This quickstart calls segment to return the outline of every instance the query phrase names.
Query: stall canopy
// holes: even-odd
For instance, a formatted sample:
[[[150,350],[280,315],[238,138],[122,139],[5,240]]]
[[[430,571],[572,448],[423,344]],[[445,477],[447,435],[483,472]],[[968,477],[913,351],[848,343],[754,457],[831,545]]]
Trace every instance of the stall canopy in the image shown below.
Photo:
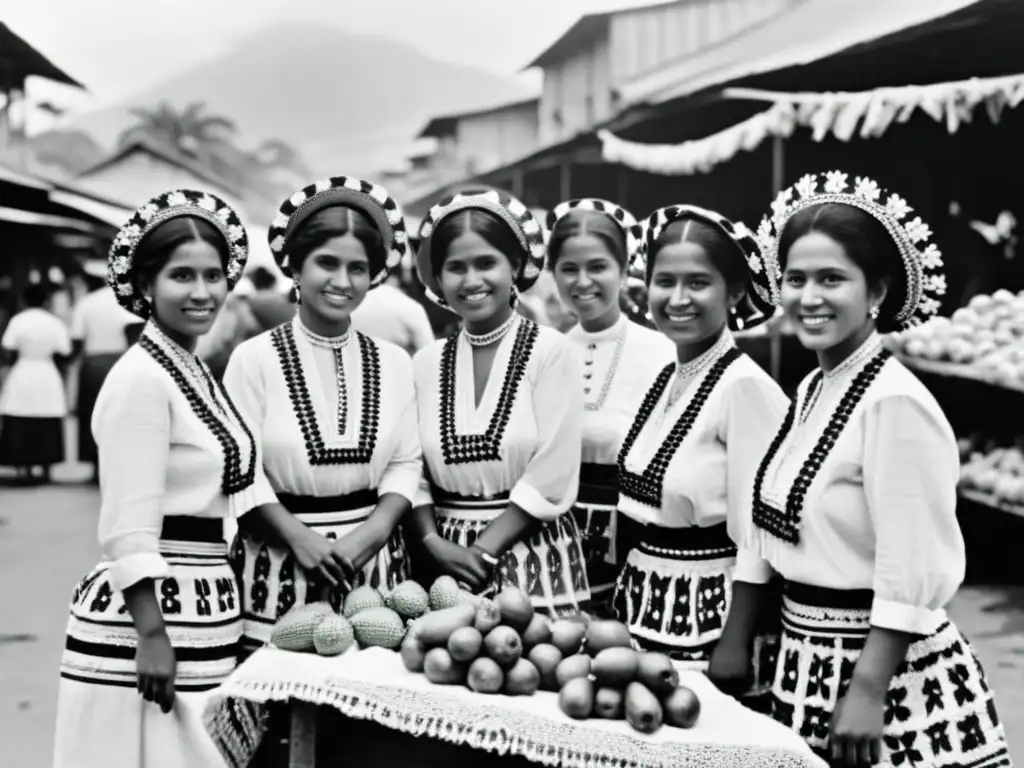
[[[869,41],[873,41],[934,22],[986,0],[812,0],[805,0],[766,22],[758,29],[662,68],[620,86],[620,92],[624,102],[632,105],[664,103],[730,82],[791,67],[810,64]]]
[[[27,76],[36,76],[67,85],[82,88],[81,84],[54,64],[44,55],[15,33],[4,23],[0,20],[0,93],[8,88],[21,89]]]

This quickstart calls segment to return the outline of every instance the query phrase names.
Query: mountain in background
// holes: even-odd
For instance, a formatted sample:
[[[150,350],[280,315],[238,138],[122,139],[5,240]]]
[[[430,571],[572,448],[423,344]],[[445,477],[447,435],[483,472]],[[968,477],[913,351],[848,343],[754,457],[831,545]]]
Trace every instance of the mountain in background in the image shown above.
[[[196,101],[204,102],[211,113],[227,116],[239,126],[238,144],[254,147],[266,138],[281,139],[297,147],[315,175],[370,174],[400,166],[415,134],[431,116],[509,102],[527,96],[532,90],[522,83],[468,67],[435,60],[407,46],[384,38],[349,33],[331,27],[287,22],[273,26],[241,40],[226,53],[187,70],[119,104],[71,118],[62,128],[83,131],[111,150],[120,134],[136,121],[128,111],[134,107],[153,107],[162,101],[179,108]]]

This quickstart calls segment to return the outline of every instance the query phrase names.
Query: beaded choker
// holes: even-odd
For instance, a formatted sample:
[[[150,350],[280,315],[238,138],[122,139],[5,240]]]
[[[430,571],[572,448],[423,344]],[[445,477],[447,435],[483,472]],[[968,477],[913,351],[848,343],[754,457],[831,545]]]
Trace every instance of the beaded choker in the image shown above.
[[[640,433],[650,418],[675,372],[675,364],[669,364],[664,368],[647,394],[618,454],[619,486],[622,493],[639,502],[654,508],[661,508],[664,477],[671,459],[682,444],[711,393],[727,369],[741,354],[737,348],[733,347],[726,350],[712,366],[698,388],[694,396],[665,439],[642,475],[633,474],[626,469],[626,459]]]
[[[462,332],[468,342],[473,346],[479,347],[488,346],[495,343],[504,337],[511,329],[520,315],[513,310],[508,319],[502,323],[499,327],[487,333],[476,335],[463,328]]]
[[[352,334],[351,324],[349,329],[339,336],[333,337],[327,337],[316,334],[311,331],[300,321],[298,324],[307,340],[315,347],[338,350],[344,348],[348,343]]]
[[[779,510],[764,501],[762,491],[767,471],[787,435],[793,427],[799,405],[797,397],[793,400],[782,425],[761,462],[755,477],[753,518],[756,525],[781,540],[794,545],[799,544],[802,508],[806,493],[865,393],[891,355],[887,349],[876,350],[863,369],[858,372],[842,397],[818,441],[801,468],[789,491],[784,510]],[[808,406],[823,378],[819,370],[810,384],[801,413],[801,419],[805,418],[809,410]]]

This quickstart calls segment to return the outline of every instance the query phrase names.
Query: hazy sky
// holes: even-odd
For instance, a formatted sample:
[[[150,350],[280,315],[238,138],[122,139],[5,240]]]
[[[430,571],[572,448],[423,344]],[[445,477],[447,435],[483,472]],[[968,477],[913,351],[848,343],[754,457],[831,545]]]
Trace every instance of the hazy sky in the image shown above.
[[[0,0],[0,19],[90,89],[86,96],[34,84],[28,87],[33,98],[50,98],[68,108],[85,109],[122,98],[185,67],[221,52],[238,38],[280,20],[314,21],[348,30],[387,36],[411,45],[432,56],[501,73],[513,74],[551,43],[583,13],[646,4],[639,0]]]

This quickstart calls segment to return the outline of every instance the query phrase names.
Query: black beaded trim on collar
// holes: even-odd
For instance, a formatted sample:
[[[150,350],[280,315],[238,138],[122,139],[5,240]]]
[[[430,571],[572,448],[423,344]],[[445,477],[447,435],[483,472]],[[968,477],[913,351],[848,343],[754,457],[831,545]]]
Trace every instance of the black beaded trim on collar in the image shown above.
[[[619,488],[620,492],[640,503],[656,508],[661,508],[664,477],[670,462],[688,434],[709,396],[729,366],[743,354],[733,346],[710,368],[693,397],[644,471],[640,476],[626,470],[626,459],[640,433],[648,421],[675,372],[675,364],[671,363],[664,368],[648,392],[622,445],[618,457]]]
[[[353,448],[328,448],[323,440],[310,394],[307,388],[299,354],[295,341],[293,323],[287,322],[271,331],[271,340],[277,352],[293,409],[303,435],[310,466],[320,466],[354,464],[369,464],[376,445],[380,415],[380,352],[372,339],[360,333],[355,334],[360,347],[362,375],[362,405],[358,446]]]
[[[755,477],[753,519],[756,525],[782,541],[795,545],[799,544],[802,509],[805,495],[866,391],[892,354],[884,349],[876,353],[860,372],[856,375],[840,401],[818,441],[803,465],[788,494],[785,511],[778,510],[763,500],[762,491],[764,480],[768,469],[794,423],[799,398],[794,398],[781,427],[762,460]],[[821,380],[819,375],[812,380],[805,396],[804,409],[813,394],[816,382]]]
[[[520,382],[525,376],[526,368],[539,333],[539,327],[532,321],[523,318],[519,322],[500,396],[486,431],[481,434],[456,435],[455,405],[456,401],[456,366],[458,333],[447,340],[442,351],[440,366],[440,424],[441,446],[445,464],[451,465],[500,460],[500,447],[508,423]]]
[[[226,403],[237,423],[245,433],[249,446],[249,459],[247,469],[243,472],[241,466],[241,449],[232,432],[213,411],[166,352],[155,342],[143,335],[138,342],[140,347],[153,357],[159,365],[167,371],[186,398],[193,411],[210,430],[221,446],[224,457],[221,486],[223,493],[230,496],[250,487],[254,482],[257,456],[255,438],[246,423],[223,387],[217,384],[204,365],[199,366],[214,398],[218,392]]]

